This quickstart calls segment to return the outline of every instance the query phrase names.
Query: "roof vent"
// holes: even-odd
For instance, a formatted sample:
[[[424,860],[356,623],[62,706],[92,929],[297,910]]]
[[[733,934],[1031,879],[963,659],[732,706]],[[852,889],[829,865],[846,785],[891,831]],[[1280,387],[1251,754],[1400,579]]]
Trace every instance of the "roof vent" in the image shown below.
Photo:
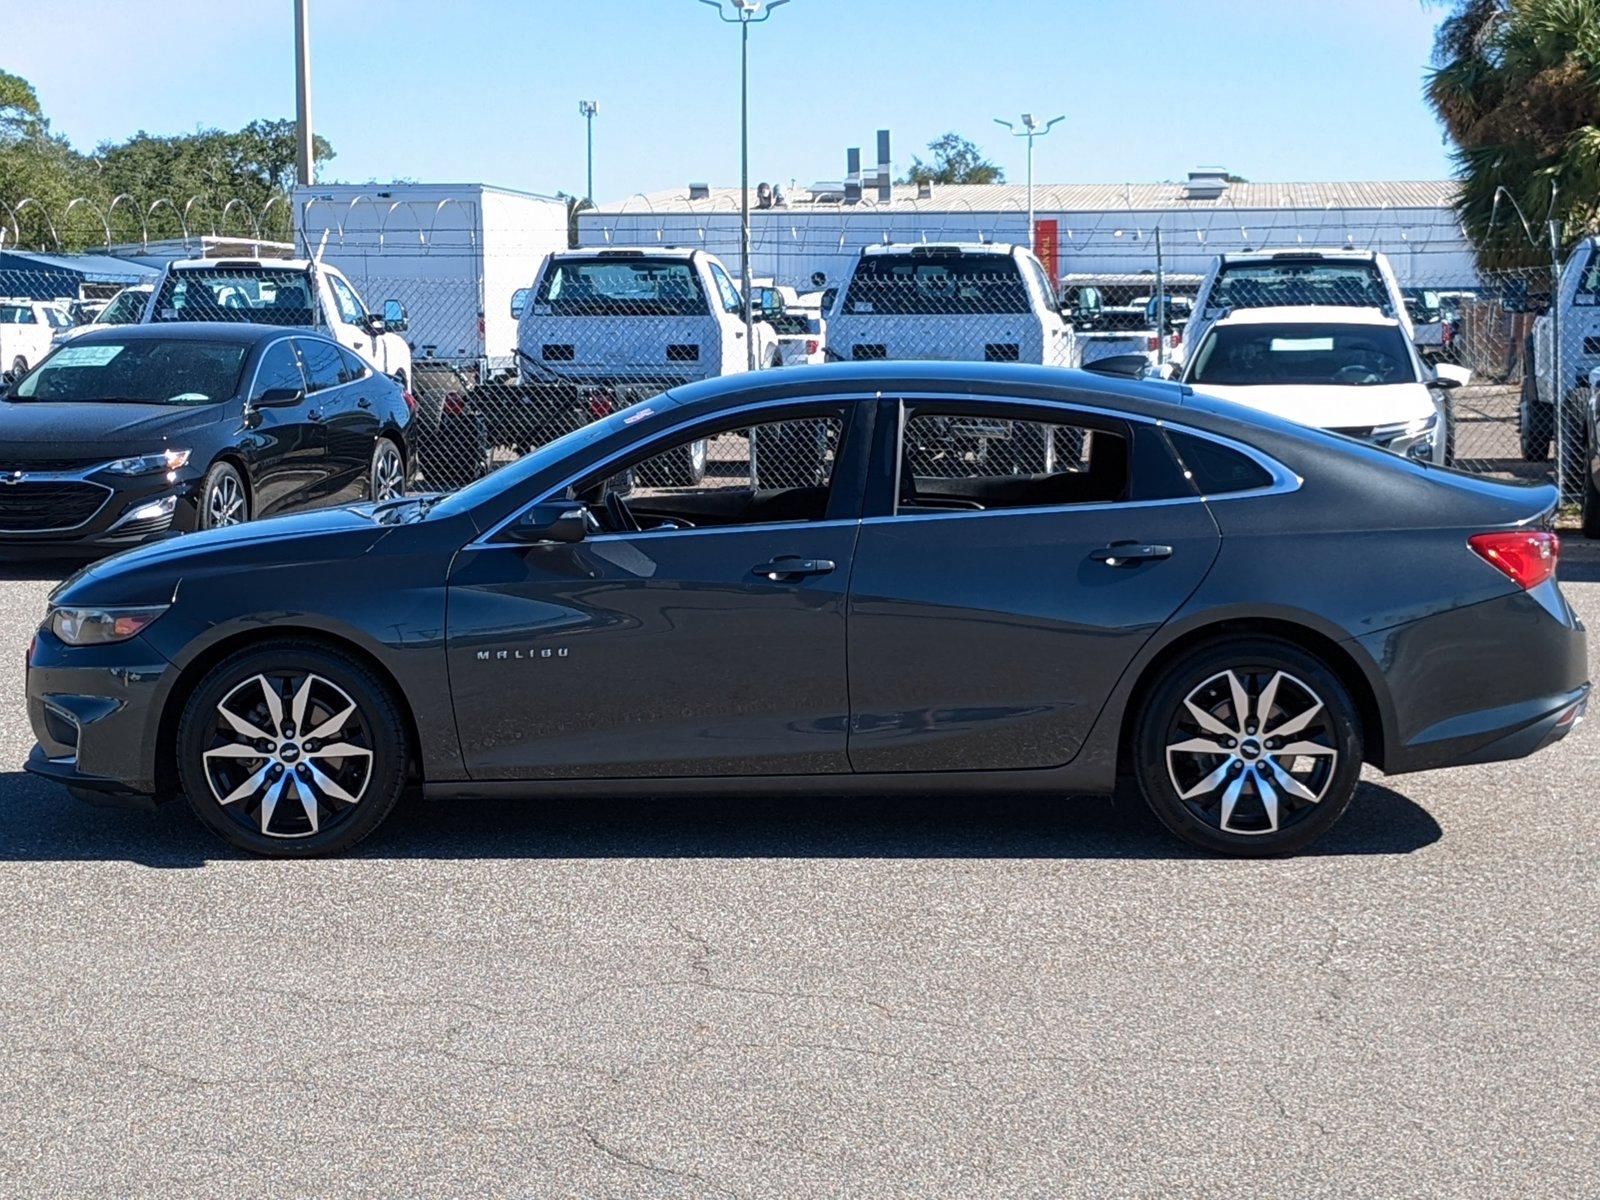
[[[1189,171],[1184,191],[1184,199],[1193,200],[1213,200],[1221,197],[1229,184],[1229,173],[1222,167],[1202,167]]]
[[[918,182],[917,200],[928,200],[932,199],[933,193],[933,185],[931,180],[924,179]]]
[[[709,184],[705,183],[690,182],[689,187],[689,198],[691,201],[700,200],[709,200],[711,196],[711,189]]]

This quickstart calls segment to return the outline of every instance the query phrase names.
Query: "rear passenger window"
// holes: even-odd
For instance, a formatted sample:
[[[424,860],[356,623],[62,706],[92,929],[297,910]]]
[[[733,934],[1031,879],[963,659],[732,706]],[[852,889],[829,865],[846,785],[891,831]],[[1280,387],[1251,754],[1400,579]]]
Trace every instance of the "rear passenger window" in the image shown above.
[[[1186,472],[1201,495],[1208,496],[1248,491],[1270,486],[1273,481],[1271,474],[1258,463],[1242,453],[1207,439],[1170,429],[1169,436]]]
[[[312,393],[337,386],[346,381],[343,377],[344,366],[339,347],[332,343],[318,339],[301,338],[295,340],[303,363],[307,380],[307,390]]]
[[[981,414],[913,414],[904,430],[897,511],[948,510],[984,510],[1116,502],[1127,497],[1129,478],[1128,438],[1111,431]]]

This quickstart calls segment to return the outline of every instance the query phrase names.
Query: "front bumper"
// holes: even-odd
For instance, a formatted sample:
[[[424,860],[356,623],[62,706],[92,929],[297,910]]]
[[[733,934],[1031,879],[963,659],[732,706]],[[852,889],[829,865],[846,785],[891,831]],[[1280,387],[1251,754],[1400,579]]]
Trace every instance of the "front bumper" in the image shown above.
[[[69,647],[44,628],[35,637],[28,656],[26,680],[26,709],[38,746],[26,769],[81,790],[116,795],[155,795],[158,791],[157,749],[161,715],[178,670],[142,636],[106,646]]]
[[[61,524],[45,529],[7,528],[0,519],[0,551],[11,557],[52,557],[106,553],[191,531],[198,527],[199,497],[204,475],[186,473],[173,480],[161,474],[118,478],[101,474],[27,473],[21,482],[4,485],[11,489],[34,487],[69,486],[101,489],[106,493],[92,513],[78,520],[76,512],[62,519]]]

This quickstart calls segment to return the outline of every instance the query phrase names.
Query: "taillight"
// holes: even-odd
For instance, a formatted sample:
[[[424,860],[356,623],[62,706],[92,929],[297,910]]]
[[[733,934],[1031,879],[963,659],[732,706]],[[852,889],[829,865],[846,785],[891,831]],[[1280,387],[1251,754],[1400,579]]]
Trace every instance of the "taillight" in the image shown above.
[[[1181,346],[1183,343],[1183,334],[1181,330],[1174,330],[1171,335],[1171,341],[1174,348]]]
[[[807,339],[805,344],[807,356],[817,354],[821,349],[821,343],[820,339]]]
[[[441,405],[441,412],[443,416],[458,417],[464,415],[466,410],[466,406],[463,394],[456,391],[446,392]]]
[[[403,392],[403,398],[407,406],[410,413],[414,414],[417,410],[417,401],[410,391],[407,390]]]
[[[1147,337],[1147,352],[1157,352],[1160,348],[1161,342],[1159,336],[1151,336]]]
[[[1467,539],[1474,552],[1501,571],[1516,584],[1526,590],[1532,589],[1555,575],[1560,553],[1560,539],[1553,531],[1524,531],[1485,532]]]
[[[611,414],[614,410],[615,405],[613,396],[609,391],[595,390],[588,395],[588,409],[592,419],[599,419]]]

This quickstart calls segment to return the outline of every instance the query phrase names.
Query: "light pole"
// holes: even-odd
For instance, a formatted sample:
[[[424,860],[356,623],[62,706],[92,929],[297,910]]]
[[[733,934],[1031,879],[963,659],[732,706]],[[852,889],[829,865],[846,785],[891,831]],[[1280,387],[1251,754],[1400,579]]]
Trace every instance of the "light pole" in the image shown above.
[[[1033,166],[1034,144],[1035,138],[1045,136],[1057,124],[1065,119],[1064,115],[1051,119],[1042,126],[1032,113],[1026,113],[1021,116],[1022,129],[1018,130],[1013,123],[996,117],[996,123],[1005,127],[1015,136],[1027,138],[1027,198],[1028,212],[1027,217],[1029,251],[1036,251],[1035,216],[1033,183],[1034,177]]]
[[[314,143],[311,108],[310,42],[308,0],[295,0],[296,122],[296,168],[297,182],[302,186],[310,186],[314,181]]]
[[[593,169],[594,161],[593,120],[598,112],[598,102],[591,100],[579,100],[579,113],[585,118],[587,129],[587,178],[586,199],[592,208],[593,205]]]
[[[717,10],[720,19],[726,23],[739,24],[741,32],[741,257],[742,301],[747,353],[747,370],[756,370],[753,329],[749,187],[748,55],[749,25],[767,20],[775,9],[789,0],[726,0],[732,9],[731,14],[724,6],[723,0],[699,0]]]

